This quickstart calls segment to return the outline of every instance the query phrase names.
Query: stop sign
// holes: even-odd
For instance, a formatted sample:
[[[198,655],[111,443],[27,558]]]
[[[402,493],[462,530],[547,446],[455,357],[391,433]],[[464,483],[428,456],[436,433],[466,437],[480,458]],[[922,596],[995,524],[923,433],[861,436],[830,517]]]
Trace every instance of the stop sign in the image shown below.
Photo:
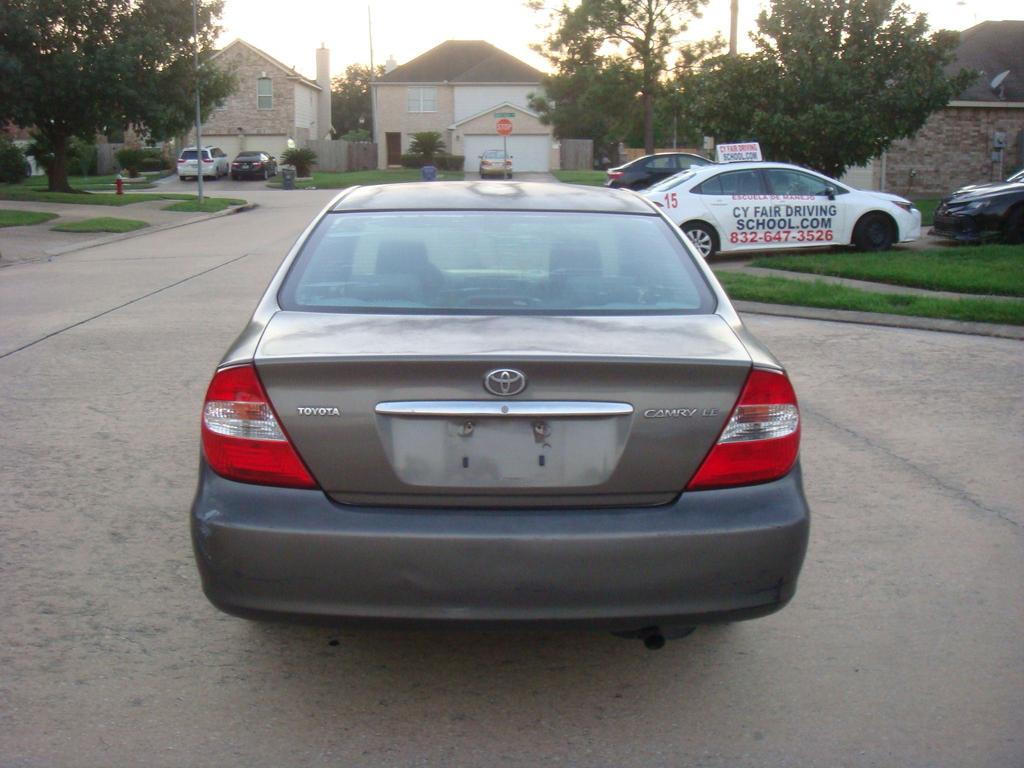
[[[497,121],[496,126],[497,133],[500,135],[506,136],[511,134],[513,130],[513,124],[511,120],[507,118],[502,118]]]

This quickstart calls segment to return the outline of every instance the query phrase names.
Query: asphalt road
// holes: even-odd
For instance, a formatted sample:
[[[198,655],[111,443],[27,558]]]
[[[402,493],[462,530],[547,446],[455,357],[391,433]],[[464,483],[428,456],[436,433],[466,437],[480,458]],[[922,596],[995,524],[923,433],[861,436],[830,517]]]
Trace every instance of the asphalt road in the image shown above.
[[[702,629],[656,653],[603,634],[346,631],[254,624],[219,614],[202,597],[192,559],[186,517],[195,481],[200,403],[213,366],[244,322],[284,251],[330,192],[252,192],[257,210],[0,271],[0,531],[0,766],[539,766],[1020,766],[1024,761],[1024,613],[1022,344],[1014,341],[780,318],[750,317],[749,323],[791,369],[804,414],[803,464],[813,516],[811,545],[798,594],[787,610],[759,621]]]

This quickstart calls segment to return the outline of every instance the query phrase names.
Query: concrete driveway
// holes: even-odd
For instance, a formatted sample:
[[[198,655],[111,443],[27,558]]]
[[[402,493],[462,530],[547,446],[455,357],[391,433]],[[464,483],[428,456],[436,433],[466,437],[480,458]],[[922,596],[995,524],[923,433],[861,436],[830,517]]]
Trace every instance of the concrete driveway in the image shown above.
[[[24,766],[500,766],[911,767],[1011,766],[1024,764],[1024,540],[1022,534],[1024,415],[1019,396],[1024,350],[1018,341],[754,316],[747,322],[791,369],[804,416],[803,466],[813,514],[811,545],[797,597],[782,613],[757,621],[705,629],[656,653],[600,633],[361,631],[255,624],[218,614],[200,593],[188,535],[187,512],[196,476],[199,409],[210,374],[295,236],[333,192],[268,193],[258,210],[0,271],[0,381],[3,440],[0,467],[0,766]]]

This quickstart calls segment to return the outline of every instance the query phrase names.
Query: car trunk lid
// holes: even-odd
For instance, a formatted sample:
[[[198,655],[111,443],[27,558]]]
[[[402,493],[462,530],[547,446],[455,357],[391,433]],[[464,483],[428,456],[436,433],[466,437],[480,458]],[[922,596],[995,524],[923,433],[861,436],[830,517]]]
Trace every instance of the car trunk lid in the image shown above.
[[[363,504],[479,507],[584,506],[666,503],[682,490],[718,437],[752,365],[748,353],[726,322],[718,316],[445,316],[280,312],[270,321],[256,353],[257,369],[286,433],[322,488],[338,501]],[[504,390],[501,376],[484,377],[502,370],[525,376],[525,389],[516,394],[518,380]]]

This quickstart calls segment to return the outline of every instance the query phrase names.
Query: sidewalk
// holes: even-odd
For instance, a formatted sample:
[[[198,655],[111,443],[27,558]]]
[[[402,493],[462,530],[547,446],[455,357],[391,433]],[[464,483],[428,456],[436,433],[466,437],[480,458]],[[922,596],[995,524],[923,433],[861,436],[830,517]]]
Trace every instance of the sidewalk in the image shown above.
[[[177,202],[163,198],[121,206],[91,205],[21,201],[0,200],[0,210],[17,210],[56,213],[60,218],[34,225],[0,228],[0,267],[30,261],[44,260],[65,253],[123,239],[140,236],[165,229],[186,225],[237,212],[246,206],[237,206],[215,213],[194,213],[167,211],[162,209]],[[149,227],[127,233],[74,233],[53,231],[52,226],[101,217],[130,219],[148,222]]]

